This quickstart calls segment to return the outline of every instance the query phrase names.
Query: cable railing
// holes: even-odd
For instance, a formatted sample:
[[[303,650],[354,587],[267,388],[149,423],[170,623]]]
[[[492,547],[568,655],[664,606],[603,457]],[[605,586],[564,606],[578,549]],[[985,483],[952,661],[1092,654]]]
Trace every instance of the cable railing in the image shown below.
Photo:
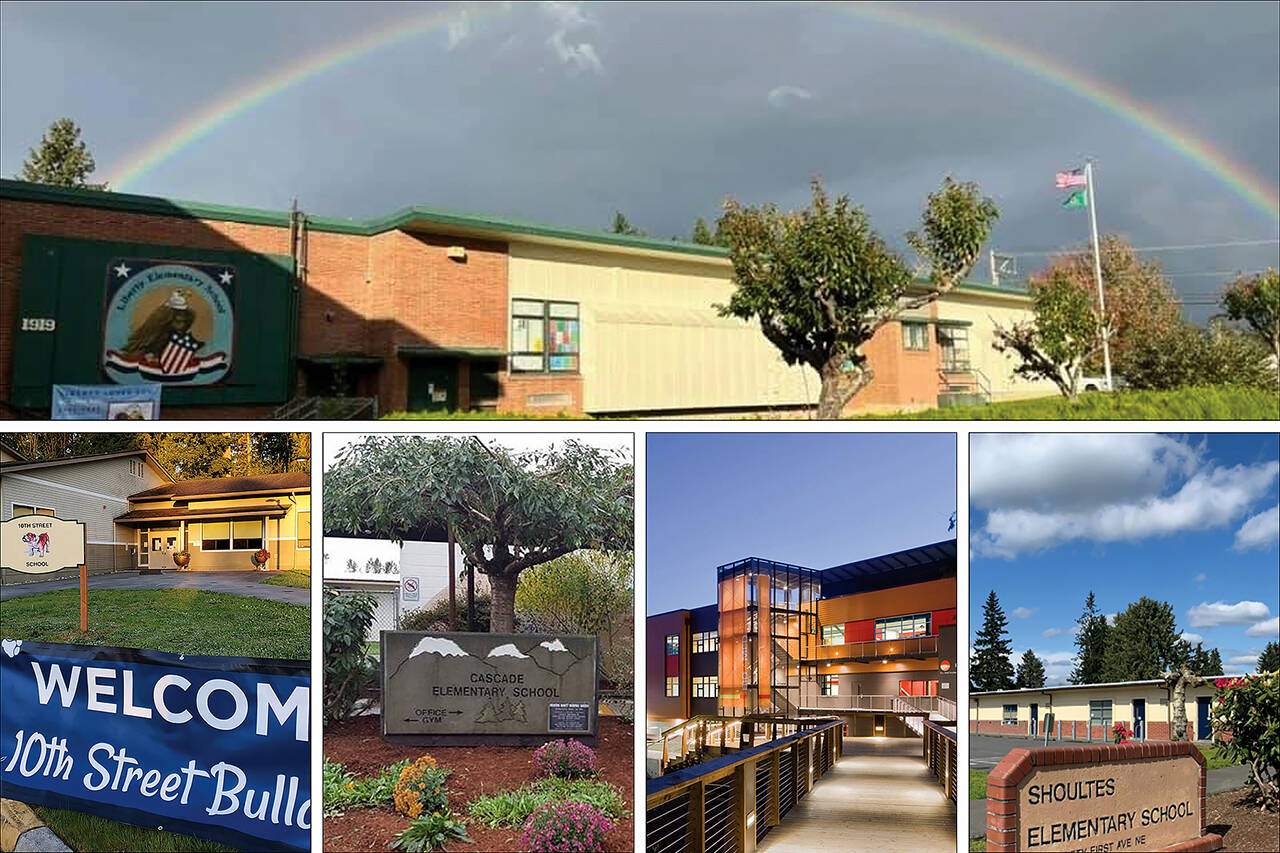
[[[842,755],[843,724],[837,720],[809,720],[818,725],[648,780],[646,795],[646,853],[744,853],[771,828],[778,825],[795,804],[804,797]]]
[[[658,775],[666,773],[668,766],[692,756],[696,760],[709,755],[716,755],[750,746],[821,725],[827,718],[813,717],[799,718],[759,715],[736,717],[708,715],[699,715],[665,730],[647,744],[648,757],[658,759]]]
[[[927,719],[923,724],[923,755],[926,764],[938,780],[945,793],[953,802],[957,800],[958,775],[957,770],[958,753],[956,732],[953,727],[949,727]]]
[[[829,644],[818,646],[816,650],[816,658],[820,661],[852,661],[880,659],[884,660],[902,658],[920,659],[939,655],[939,637],[935,635],[885,640],[868,640]]]

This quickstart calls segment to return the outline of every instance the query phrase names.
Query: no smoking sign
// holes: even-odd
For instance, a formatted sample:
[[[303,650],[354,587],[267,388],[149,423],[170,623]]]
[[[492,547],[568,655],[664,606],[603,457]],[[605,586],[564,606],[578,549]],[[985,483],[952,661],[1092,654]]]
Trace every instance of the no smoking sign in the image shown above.
[[[419,580],[416,576],[402,577],[401,585],[402,589],[401,594],[402,600],[407,601],[420,601]]]

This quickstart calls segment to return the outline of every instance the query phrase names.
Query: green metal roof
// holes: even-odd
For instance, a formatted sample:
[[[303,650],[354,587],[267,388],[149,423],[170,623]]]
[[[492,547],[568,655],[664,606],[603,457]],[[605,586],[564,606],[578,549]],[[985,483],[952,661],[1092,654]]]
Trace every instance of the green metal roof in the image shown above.
[[[673,253],[706,260],[728,259],[728,251],[724,247],[617,234],[610,232],[552,226],[505,218],[462,213],[424,206],[411,206],[384,217],[370,221],[306,215],[307,228],[315,231],[370,236],[393,230],[411,230],[415,227],[453,228],[501,238],[525,236],[594,244],[604,247]],[[290,212],[221,205],[99,190],[61,187],[0,178],[0,198],[201,219],[287,227],[290,222]],[[1027,298],[1025,292],[967,281],[960,284],[956,290]]]
[[[498,358],[508,356],[507,352],[501,348],[478,347],[440,347],[417,345],[402,345],[397,346],[396,352],[398,356],[412,358],[458,357],[467,358]]]

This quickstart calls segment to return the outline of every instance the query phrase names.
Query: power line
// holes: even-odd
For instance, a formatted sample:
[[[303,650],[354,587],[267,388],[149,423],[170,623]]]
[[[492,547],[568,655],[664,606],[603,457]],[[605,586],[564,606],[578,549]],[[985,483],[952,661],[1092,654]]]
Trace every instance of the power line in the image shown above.
[[[1159,246],[1133,247],[1132,252],[1174,251],[1215,248],[1273,245],[1280,244],[1280,239],[1267,239],[1265,240],[1248,240],[1211,243],[1183,244]],[[1069,254],[1079,250],[1061,248],[1053,250],[1033,250],[1023,251],[995,250],[998,255],[1028,256],[1047,256],[1061,254]]]

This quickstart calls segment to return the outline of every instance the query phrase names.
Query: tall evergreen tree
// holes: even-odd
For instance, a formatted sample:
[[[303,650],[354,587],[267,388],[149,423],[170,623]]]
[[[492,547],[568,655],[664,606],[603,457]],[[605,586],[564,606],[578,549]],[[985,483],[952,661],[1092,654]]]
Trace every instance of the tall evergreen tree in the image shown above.
[[[611,229],[612,233],[633,236],[647,236],[644,232],[633,226],[622,212],[616,211]]]
[[[1188,657],[1186,643],[1180,639],[1171,605],[1167,602],[1159,602],[1144,596],[1118,614],[1110,632],[1105,655],[1105,681],[1123,681],[1153,679],[1178,666]]]
[[[69,118],[64,117],[54,121],[44,135],[38,147],[31,149],[18,177],[25,181],[68,187],[77,187],[95,189],[106,189],[106,184],[90,184],[86,180],[96,167],[94,159],[80,136],[80,128]]]
[[[1010,658],[1012,651],[1007,629],[1008,623],[993,589],[984,604],[982,626],[975,637],[970,667],[970,680],[972,689],[982,691],[1008,689],[1014,687],[1014,668]]]
[[[1077,648],[1076,665],[1068,679],[1073,684],[1093,684],[1105,681],[1105,657],[1110,631],[1105,615],[1099,612],[1096,606],[1094,593],[1089,591],[1082,614],[1077,620],[1077,632],[1075,642]]]
[[[1270,641],[1264,648],[1257,661],[1257,670],[1259,673],[1280,671],[1280,644],[1275,641]]]
[[[1025,651],[1017,670],[1015,686],[1019,688],[1041,688],[1045,685],[1046,674],[1043,662],[1029,649]]]

